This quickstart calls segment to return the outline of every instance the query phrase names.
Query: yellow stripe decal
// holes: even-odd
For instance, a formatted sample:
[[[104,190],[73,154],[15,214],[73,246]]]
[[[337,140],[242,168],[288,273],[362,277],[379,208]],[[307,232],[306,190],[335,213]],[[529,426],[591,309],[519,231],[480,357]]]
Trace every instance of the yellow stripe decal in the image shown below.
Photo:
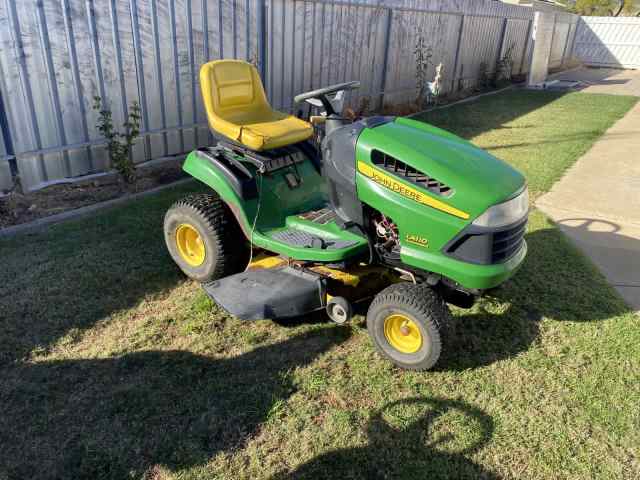
[[[453,207],[422,192],[415,188],[408,186],[389,175],[376,168],[361,161],[358,161],[358,171],[375,182],[405,197],[417,202],[466,220],[469,218],[469,214]]]

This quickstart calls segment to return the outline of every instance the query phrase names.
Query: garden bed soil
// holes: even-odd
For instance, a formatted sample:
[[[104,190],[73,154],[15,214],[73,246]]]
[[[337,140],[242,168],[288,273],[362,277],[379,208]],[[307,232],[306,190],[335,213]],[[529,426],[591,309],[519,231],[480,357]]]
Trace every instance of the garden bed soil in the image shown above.
[[[137,178],[134,184],[128,185],[123,184],[115,173],[91,179],[69,183],[63,183],[49,186],[40,190],[23,194],[16,192],[12,192],[5,196],[0,198],[0,229],[11,226],[30,222],[42,218],[101,202],[118,198],[128,194],[141,192],[174,182],[186,176],[181,167],[181,159],[177,158],[158,165],[142,167],[137,170]]]

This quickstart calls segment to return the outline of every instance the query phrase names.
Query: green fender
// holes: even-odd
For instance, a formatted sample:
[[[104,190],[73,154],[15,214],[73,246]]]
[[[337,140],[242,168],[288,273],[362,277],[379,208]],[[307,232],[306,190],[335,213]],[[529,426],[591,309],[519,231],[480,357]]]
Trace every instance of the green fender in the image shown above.
[[[191,152],[187,157],[183,165],[183,170],[189,174],[214,190],[225,202],[229,206],[237,220],[246,237],[249,238],[257,206],[257,202],[254,200],[245,201],[239,198],[235,191],[231,188],[223,175],[212,163],[208,161],[202,156],[197,155],[196,152]]]

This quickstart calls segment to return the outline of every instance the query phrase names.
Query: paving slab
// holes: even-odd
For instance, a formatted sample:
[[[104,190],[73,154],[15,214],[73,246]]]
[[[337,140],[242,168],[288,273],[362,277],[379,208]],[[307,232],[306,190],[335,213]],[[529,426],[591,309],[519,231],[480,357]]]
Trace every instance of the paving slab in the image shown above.
[[[640,70],[627,70],[608,68],[592,68],[584,67],[563,72],[549,76],[549,80],[574,81],[582,82],[583,87],[580,89],[586,93],[596,93],[640,96]]]
[[[557,223],[559,227],[595,264],[633,310],[640,313],[640,102],[627,115],[608,130],[581,159],[576,162],[548,193],[538,199],[535,205]],[[620,83],[594,85],[583,90],[589,92],[640,95],[640,71],[614,71],[609,77],[600,71],[601,81],[617,78]],[[581,71],[566,73],[573,79],[580,79]],[[593,74],[588,68],[585,75],[595,81]]]

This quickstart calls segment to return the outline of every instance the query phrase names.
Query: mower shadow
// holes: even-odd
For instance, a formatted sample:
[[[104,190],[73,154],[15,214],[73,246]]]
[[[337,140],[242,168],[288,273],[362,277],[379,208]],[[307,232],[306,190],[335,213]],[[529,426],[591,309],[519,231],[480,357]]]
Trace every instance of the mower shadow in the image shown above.
[[[218,453],[238,448],[269,418],[272,408],[289,397],[296,390],[288,374],[290,370],[310,364],[320,355],[346,340],[349,334],[349,329],[333,328],[300,335],[276,344],[260,347],[234,358],[215,359],[180,351],[155,351],[139,352],[108,359],[61,361],[19,365],[8,372],[0,389],[0,449],[0,478],[122,478],[139,477],[152,465],[163,465],[173,470],[203,463]]]
[[[415,397],[392,402],[374,412],[367,426],[368,441],[365,446],[336,450],[317,457],[290,472],[283,472],[273,476],[273,480],[355,478],[370,479],[403,478],[472,478],[495,479],[500,478],[467,457],[483,448],[492,438],[494,427],[492,418],[481,410],[462,402],[445,399]],[[417,408],[424,412],[407,426],[398,427],[389,423],[402,423],[403,419],[408,417],[407,412]],[[449,413],[464,421],[447,422]],[[470,440],[467,435],[470,431],[474,432]],[[463,438],[456,438],[456,434],[463,435]]]
[[[572,246],[559,229],[547,228],[527,234],[528,255],[519,272],[505,285],[493,291],[469,313],[463,312],[453,318],[453,334],[435,370],[458,371],[485,366],[500,360],[513,357],[527,350],[538,339],[541,320],[576,322],[604,321],[629,312],[629,308],[621,301],[612,301],[615,295],[600,273]],[[585,292],[585,284],[591,288]],[[502,313],[491,313],[502,309]]]

